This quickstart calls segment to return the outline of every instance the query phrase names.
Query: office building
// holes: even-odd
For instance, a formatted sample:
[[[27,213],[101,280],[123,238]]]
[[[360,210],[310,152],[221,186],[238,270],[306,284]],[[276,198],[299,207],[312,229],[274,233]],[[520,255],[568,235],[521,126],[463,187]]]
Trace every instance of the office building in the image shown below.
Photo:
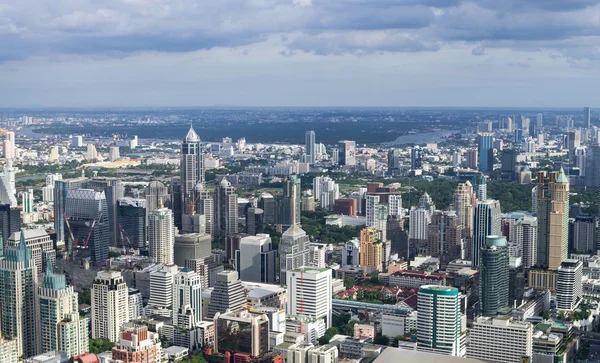
[[[102,178],[98,177],[85,181],[84,188],[92,189],[98,192],[104,192],[106,198],[107,210],[108,211],[107,218],[109,230],[109,242],[111,246],[115,246],[119,245],[120,240],[118,232],[117,215],[117,200],[124,197],[123,187],[121,181],[121,180],[113,178]]]
[[[87,144],[86,160],[90,162],[97,162],[98,160],[98,154],[95,145],[91,144]]]
[[[409,260],[409,253],[408,234],[404,227],[404,217],[399,215],[390,215],[387,217],[386,230],[386,237],[390,242],[391,254],[397,253],[400,259]]]
[[[481,248],[485,245],[486,237],[492,235],[501,235],[501,210],[499,200],[490,200],[479,201],[475,210],[473,236],[473,244],[471,252],[473,266],[479,266],[479,255]]]
[[[478,171],[485,173],[489,173],[493,172],[494,163],[493,144],[493,133],[478,133],[478,148],[479,162],[479,166]]]
[[[127,197],[125,198],[119,198],[117,202],[117,222],[119,233],[119,246],[141,249],[146,248],[146,242],[147,238],[146,233],[147,226],[146,219],[146,207],[147,199],[136,199]]]
[[[413,147],[411,150],[411,170],[421,170],[423,166],[423,150],[418,147]]]
[[[507,237],[509,244],[509,251],[512,245],[516,251],[513,257],[521,257],[523,267],[528,269],[536,265],[537,259],[537,244],[538,222],[536,217],[528,213],[520,212],[513,212],[503,216],[503,224],[502,229]]]
[[[462,226],[458,221],[458,217],[455,211],[435,211],[431,217],[431,221],[428,227],[428,255],[435,257],[439,257],[443,266],[447,265],[449,262],[462,256]]]
[[[179,326],[193,326],[202,321],[202,293],[201,278],[198,274],[187,267],[183,267],[174,277],[173,290],[173,324]],[[192,308],[193,315],[186,314],[187,309]],[[180,322],[180,319],[185,320]]]
[[[23,213],[30,213],[34,211],[34,204],[33,189],[26,189],[28,190],[22,192],[21,194],[22,202],[22,209]]]
[[[214,346],[215,351],[224,354],[230,354],[241,353],[256,357],[260,356],[266,353],[270,350],[269,341],[269,320],[266,314],[256,314],[250,313],[246,310],[242,310],[237,312],[218,313],[214,318],[215,335]]]
[[[205,233],[215,237],[215,202],[213,194],[209,190],[205,188],[204,184],[198,184],[196,187],[197,198],[195,210],[195,213],[204,216],[205,229]]]
[[[183,218],[183,210],[184,208],[182,204],[182,186],[180,177],[171,177],[171,209],[173,210],[174,222],[175,226],[181,227]]]
[[[342,267],[347,266],[356,266],[360,264],[360,239],[354,238],[346,242],[342,248],[342,258],[341,265]]]
[[[227,236],[238,233],[238,215],[237,196],[235,193],[235,189],[227,179],[224,177],[215,189],[215,211],[214,215],[215,219],[214,230],[213,229],[214,235],[225,238]]]
[[[49,202],[53,202],[54,200],[54,190],[55,180],[62,180],[62,176],[59,172],[54,174],[48,174],[46,177],[46,184],[42,189],[42,200],[47,203]]]
[[[591,129],[591,114],[590,107],[584,107],[583,126],[587,128],[588,130]]]
[[[583,253],[595,253],[597,249],[596,234],[597,218],[591,214],[583,213],[576,216],[573,225],[573,247],[576,251],[580,251]]]
[[[104,192],[100,192],[90,189],[74,189],[67,191],[65,214],[66,218],[64,221],[67,229],[67,241],[68,250],[73,254],[79,254],[83,257],[89,257],[98,264],[103,263],[108,259],[108,255],[110,236],[110,232],[108,220],[108,215],[107,200]]]
[[[334,205],[333,212],[334,214],[352,216],[357,216],[357,203],[356,199],[350,198],[341,198],[335,200]]]
[[[458,184],[454,197],[451,209],[456,211],[456,213],[458,220],[458,224],[462,226],[462,237],[464,240],[467,247],[467,256],[470,256],[470,247],[472,244],[474,215],[477,204],[477,197],[472,185],[468,180],[466,182]]]
[[[153,211],[148,215],[148,232],[149,254],[154,260],[158,264],[172,265],[174,262],[174,222],[172,210],[165,208],[161,208]]]
[[[298,225],[294,224],[285,231],[280,239],[279,248],[279,258],[280,264],[279,281],[281,285],[287,283],[287,271],[297,269],[308,264],[308,253],[309,255],[308,245],[310,241],[308,236],[304,230]]]
[[[316,319],[324,319],[327,328],[331,327],[332,320],[332,274],[330,269],[324,268],[301,267],[297,269],[288,271],[287,276],[287,289],[288,293],[287,314],[297,316],[304,316]]]
[[[595,144],[588,147],[588,151],[586,155],[585,164],[584,185],[588,187],[599,188],[600,186],[600,144]]]
[[[119,146],[115,145],[113,145],[109,147],[108,160],[111,162],[118,161],[116,160],[120,159],[120,155]]]
[[[173,288],[175,280],[175,276],[178,271],[178,266],[174,265],[159,265],[159,268],[151,271],[149,284],[150,290],[150,294],[147,306],[146,307],[146,312],[150,314],[154,314],[168,318],[173,317]]]
[[[129,321],[128,288],[121,273],[116,271],[101,271],[97,273],[91,291],[91,317],[92,339],[106,339],[112,342],[117,342],[119,335],[119,330],[122,325]]]
[[[205,182],[204,154],[201,139],[190,124],[190,128],[183,140],[181,148],[181,161],[180,166],[181,172],[180,176],[181,186],[181,200],[182,214],[191,214],[194,207],[196,195],[195,190],[196,185]]]
[[[69,232],[65,222],[64,216],[66,212],[67,198],[68,191],[81,188],[84,183],[87,179],[85,178],[76,178],[74,179],[59,179],[54,181],[54,198],[53,196],[54,204],[54,228],[56,232],[56,238],[57,242],[66,242]],[[11,234],[3,235],[3,238],[7,239]],[[1,211],[2,206],[0,206]]]
[[[74,147],[83,147],[83,137],[81,136],[74,136],[71,141],[71,146]]]
[[[276,207],[277,212],[275,216],[275,223],[286,227],[295,224],[300,224],[301,218],[301,182],[299,176],[293,175],[284,181],[283,192],[282,198],[277,202]]]
[[[569,199],[569,182],[562,168],[559,172],[552,172],[546,176],[544,172],[538,172],[536,190],[536,204],[538,223],[537,258],[537,265],[555,270],[560,266],[561,262],[567,259],[568,251],[568,221]]]
[[[472,180],[473,189],[477,198],[478,201],[484,201],[488,199],[487,196],[487,183],[486,179],[484,175],[480,173],[475,176]]]
[[[119,330],[119,338],[112,350],[112,359],[118,361],[136,363],[159,363],[163,361],[162,358],[161,344],[158,333],[148,331],[148,327],[144,325],[132,323],[125,323]]]
[[[509,255],[506,237],[497,235],[487,236],[485,244],[481,249],[479,262],[480,286],[480,292],[479,296],[480,302],[480,310],[482,315],[489,316],[496,315],[500,309],[508,306],[509,292]]]
[[[264,213],[262,209],[254,207],[247,208],[245,216],[246,228],[246,233],[252,235],[260,234],[264,232]]]
[[[31,255],[31,250],[26,247],[24,235],[22,233],[18,247],[6,247],[4,253],[4,259],[0,260],[0,290],[1,332],[4,339],[16,340],[18,356],[32,357],[36,352],[36,308],[37,268]]]
[[[387,166],[388,170],[387,171],[388,175],[398,175],[400,171],[400,150],[396,149],[391,149],[388,151],[387,158]]]
[[[274,198],[272,194],[268,193],[261,193],[259,198],[258,207],[263,210],[264,217],[263,218],[264,223],[274,224],[275,222],[276,207],[276,203]]]
[[[57,351],[66,352],[69,357],[87,352],[89,348],[88,333],[88,319],[79,315],[79,309],[78,294],[74,291],[72,286],[67,286],[65,275],[53,273],[52,264],[48,261],[45,274],[42,283],[37,292],[36,333],[37,352],[44,352]]]
[[[461,315],[458,289],[451,287],[432,285],[424,285],[419,288],[417,308],[417,350],[427,352],[456,356],[464,356],[465,352],[465,335],[461,326]]]
[[[571,259],[567,259],[562,262],[558,268],[558,274],[556,296],[556,305],[557,309],[571,311],[578,307],[582,300],[582,277],[583,263],[580,261]]]
[[[218,313],[223,313],[229,310],[233,312],[240,310],[246,302],[245,292],[238,275],[238,271],[222,271],[217,274],[216,283],[210,297],[210,302],[208,308],[208,318],[213,318]]]
[[[356,141],[351,141],[345,140],[338,143],[338,161],[339,165],[344,166],[356,166]]]
[[[277,251],[272,249],[271,237],[267,234],[257,234],[259,235],[243,237],[240,241],[239,249],[236,253],[236,267],[240,279],[244,281],[268,283],[273,284],[276,282],[276,269]]]
[[[174,237],[174,263],[178,266],[182,267],[187,265],[187,261],[202,259],[211,256],[211,237],[209,234],[192,233],[188,234],[181,234]]]
[[[313,187],[314,191],[315,199],[319,200],[321,208],[330,211],[334,210],[335,201],[339,198],[339,187],[337,183],[328,177],[317,177],[313,179]]]
[[[467,357],[487,362],[500,363],[522,363],[525,357],[531,358],[533,353],[532,349],[533,343],[533,326],[531,323],[518,321],[509,316],[498,316],[494,317],[479,317],[473,322],[473,326],[470,330],[470,341],[467,353]]]
[[[316,154],[315,145],[315,132],[312,130],[306,132],[305,137],[305,150],[307,163],[311,164],[311,165],[315,163]]]
[[[431,221],[431,212],[429,209],[419,208],[412,208],[409,213],[409,245],[419,250],[419,248],[426,248],[428,241],[428,226]],[[427,253],[424,250],[423,253]]]
[[[465,162],[465,166],[470,169],[477,169],[478,167],[478,161],[479,159],[478,150],[471,149],[473,150],[467,150]]]
[[[162,205],[164,206],[169,204],[169,193],[168,189],[162,182],[156,181],[151,181],[145,189],[146,208],[148,213],[158,208]]]
[[[360,265],[366,268],[371,272],[378,271],[383,271],[384,246],[380,238],[378,230],[370,226],[360,230]]]
[[[517,162],[518,150],[514,149],[506,149],[502,150],[501,157],[501,176],[502,180],[507,181],[515,181],[517,178]]]

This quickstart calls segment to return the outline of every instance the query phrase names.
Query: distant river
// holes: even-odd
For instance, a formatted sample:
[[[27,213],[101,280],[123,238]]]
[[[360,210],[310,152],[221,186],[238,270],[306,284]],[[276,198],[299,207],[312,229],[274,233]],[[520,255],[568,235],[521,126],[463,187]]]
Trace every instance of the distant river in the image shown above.
[[[459,131],[439,131],[435,132],[430,132],[422,133],[408,134],[400,136],[394,141],[385,144],[388,145],[401,145],[414,144],[419,145],[429,143],[437,143],[445,140],[445,138],[449,136],[457,133]]]
[[[30,175],[16,178],[15,181],[17,182],[21,181],[21,182],[30,180],[35,179],[44,179],[46,178],[46,174],[37,174],[33,175]]]

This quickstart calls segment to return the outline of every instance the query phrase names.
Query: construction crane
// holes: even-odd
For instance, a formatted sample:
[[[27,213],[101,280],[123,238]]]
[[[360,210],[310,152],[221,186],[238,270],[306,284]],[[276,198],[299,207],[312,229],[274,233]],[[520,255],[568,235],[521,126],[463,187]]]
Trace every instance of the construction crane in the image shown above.
[[[120,234],[121,239],[122,243],[122,247],[124,251],[126,250],[125,241],[126,240],[127,240],[127,244],[130,248],[132,244],[126,232],[123,228],[121,224],[119,224]]]
[[[63,215],[69,231],[71,239],[72,246],[73,246],[77,245],[77,241],[75,239],[69,222],[69,218],[68,218],[66,213],[63,214],[65,215]]]
[[[192,215],[195,214],[195,207],[198,200],[199,200],[200,194],[198,194],[193,202],[194,203],[189,203],[188,206],[190,209]]]

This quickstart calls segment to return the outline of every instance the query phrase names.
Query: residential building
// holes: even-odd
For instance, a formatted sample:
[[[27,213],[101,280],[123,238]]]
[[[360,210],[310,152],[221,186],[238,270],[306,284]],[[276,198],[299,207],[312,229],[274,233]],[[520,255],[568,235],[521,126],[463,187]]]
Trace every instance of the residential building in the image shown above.
[[[503,363],[522,363],[525,357],[531,358],[533,353],[532,349],[533,343],[533,327],[531,323],[518,321],[509,316],[496,316],[494,317],[479,317],[473,322],[473,326],[470,330],[470,341],[467,353],[467,357],[477,359],[488,362]]]
[[[4,240],[4,246],[7,247],[17,248],[19,246],[22,234],[24,237],[26,247],[30,249],[33,262],[37,266],[38,275],[40,275],[46,271],[48,262],[53,266],[54,266],[56,258],[56,252],[54,249],[53,242],[50,237],[44,229],[33,229],[29,230],[23,230],[20,232],[14,232],[8,240]]]
[[[174,262],[174,221],[172,209],[162,208],[158,208],[149,213],[148,218],[148,231],[149,253],[150,257],[158,264],[172,265]]]
[[[478,201],[475,213],[473,234],[472,261],[473,266],[479,266],[479,255],[481,248],[485,245],[486,237],[492,235],[501,235],[501,220],[502,216],[501,213],[500,202],[497,200],[488,199],[483,201]]]
[[[162,362],[162,352],[161,345],[158,333],[150,332],[147,326],[133,323],[126,323],[120,328],[119,337],[116,346],[112,348],[112,359],[125,362],[136,363],[158,363]]]
[[[106,339],[112,342],[116,342],[119,338],[120,327],[125,323],[129,321],[128,288],[121,273],[116,271],[101,271],[97,273],[91,291],[91,323],[92,333],[91,337],[94,339]]]
[[[582,299],[582,276],[583,264],[581,261],[570,259],[566,259],[558,268],[558,274],[556,294],[556,305],[557,309],[571,311],[578,307]]]
[[[215,221],[213,232],[215,236],[225,237],[234,234],[238,232],[238,217],[237,196],[235,193],[235,189],[227,179],[224,177],[215,189],[215,215],[214,213]]]
[[[383,250],[384,246],[378,235],[378,231],[373,227],[366,227],[360,231],[360,265],[372,271],[383,271],[383,259],[384,255]]]
[[[428,244],[427,255],[441,258],[441,264],[445,266],[449,262],[462,256],[462,230],[463,226],[458,222],[458,217],[455,211],[435,211],[431,217],[431,222],[428,227]]]
[[[158,181],[151,181],[145,189],[146,208],[148,213],[158,208],[162,205],[169,205],[169,193],[168,189],[162,182]]]
[[[480,283],[480,292],[479,296],[480,302],[480,310],[483,315],[488,316],[496,315],[500,309],[508,306],[509,294],[509,256],[506,237],[496,235],[486,237],[486,244],[481,248],[479,261]]]

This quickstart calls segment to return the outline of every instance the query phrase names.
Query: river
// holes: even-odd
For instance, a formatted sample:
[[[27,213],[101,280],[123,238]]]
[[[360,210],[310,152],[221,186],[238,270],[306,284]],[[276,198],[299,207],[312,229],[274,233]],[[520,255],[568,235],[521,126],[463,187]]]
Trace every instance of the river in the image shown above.
[[[457,133],[459,131],[438,131],[434,132],[430,132],[409,134],[400,136],[394,141],[385,144],[389,146],[402,145],[413,144],[420,145],[430,143],[436,143],[444,141],[448,136],[452,135]]]

